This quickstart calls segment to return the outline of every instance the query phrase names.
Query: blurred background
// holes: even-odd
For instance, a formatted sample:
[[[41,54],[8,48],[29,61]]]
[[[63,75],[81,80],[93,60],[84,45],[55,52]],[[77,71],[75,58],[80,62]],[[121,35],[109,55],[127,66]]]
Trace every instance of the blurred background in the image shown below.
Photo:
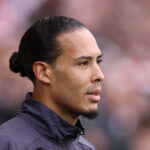
[[[85,137],[91,141],[96,146],[97,150],[150,150],[150,70],[150,1],[144,0],[31,0],[0,0],[0,124],[4,122],[16,114],[19,108],[21,103],[24,99],[26,92],[32,91],[32,85],[28,79],[22,78],[17,74],[12,73],[9,69],[9,58],[13,52],[18,50],[20,40],[25,31],[37,20],[46,16],[61,15],[75,18],[87,25],[96,38],[99,45],[104,55],[104,60],[101,66],[105,75],[105,79],[102,84],[103,90],[101,97],[101,101],[99,105],[99,116],[94,120],[89,121],[83,118],[83,122],[87,128]]]

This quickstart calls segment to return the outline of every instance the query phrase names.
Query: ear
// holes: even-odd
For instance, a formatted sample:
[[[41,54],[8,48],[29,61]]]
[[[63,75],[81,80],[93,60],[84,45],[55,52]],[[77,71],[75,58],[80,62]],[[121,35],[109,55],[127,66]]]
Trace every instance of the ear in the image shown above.
[[[47,63],[40,61],[38,61],[34,63],[33,66],[33,71],[35,75],[36,78],[40,81],[44,83],[49,84],[51,82],[52,72],[52,68]]]

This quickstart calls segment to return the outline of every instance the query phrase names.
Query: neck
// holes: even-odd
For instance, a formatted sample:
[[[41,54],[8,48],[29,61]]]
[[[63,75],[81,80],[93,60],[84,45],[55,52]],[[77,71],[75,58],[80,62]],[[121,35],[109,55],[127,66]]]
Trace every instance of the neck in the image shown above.
[[[56,113],[65,120],[69,123],[73,125],[73,127],[76,123],[78,119],[78,116],[72,115],[72,113],[68,112],[67,109],[66,109],[62,106],[54,102],[56,101],[50,98],[52,97],[49,96],[49,92],[45,92],[47,91],[43,88],[37,89],[39,88],[34,88],[34,90],[32,94],[32,97],[46,106]]]

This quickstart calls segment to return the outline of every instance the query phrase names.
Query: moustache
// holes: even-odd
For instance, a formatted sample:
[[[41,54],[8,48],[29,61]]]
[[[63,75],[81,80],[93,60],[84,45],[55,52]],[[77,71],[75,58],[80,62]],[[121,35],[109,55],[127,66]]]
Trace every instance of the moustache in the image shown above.
[[[87,93],[91,92],[95,90],[100,90],[101,92],[102,89],[100,83],[96,83],[96,84],[92,86],[87,88],[86,90],[86,94]]]

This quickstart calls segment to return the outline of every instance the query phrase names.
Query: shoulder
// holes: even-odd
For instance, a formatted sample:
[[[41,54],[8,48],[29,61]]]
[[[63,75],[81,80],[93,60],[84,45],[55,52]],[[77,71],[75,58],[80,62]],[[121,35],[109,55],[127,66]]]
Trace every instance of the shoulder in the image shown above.
[[[79,142],[79,143],[88,147],[92,150],[96,150],[96,149],[93,144],[92,144],[87,140],[83,137],[81,135],[78,142]]]
[[[23,119],[17,116],[18,117],[15,117],[6,122],[0,126],[0,139],[1,137],[0,142],[1,140],[1,138],[4,142],[6,142],[4,141],[8,142],[8,140],[6,141],[6,139],[10,139],[9,140],[9,142],[15,141],[19,141],[25,143],[29,143],[31,142],[40,136],[36,131],[30,124],[30,123]],[[2,143],[1,141],[0,143]]]
[[[12,140],[12,139],[5,135],[0,135],[0,149],[3,150],[15,150],[15,144]]]

